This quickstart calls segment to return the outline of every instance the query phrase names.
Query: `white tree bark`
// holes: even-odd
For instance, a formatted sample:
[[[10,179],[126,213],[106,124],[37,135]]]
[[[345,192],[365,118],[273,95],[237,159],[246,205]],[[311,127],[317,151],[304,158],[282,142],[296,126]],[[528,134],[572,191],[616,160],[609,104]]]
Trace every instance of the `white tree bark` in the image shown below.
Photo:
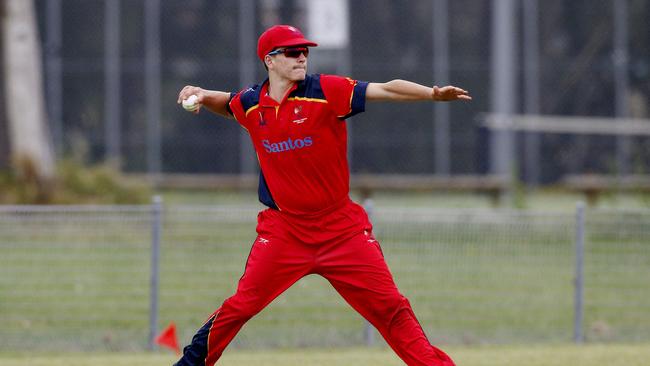
[[[5,2],[3,17],[0,21],[4,60],[4,87],[6,100],[11,160],[20,175],[34,176],[41,182],[46,182],[55,178],[55,163],[52,145],[46,118],[43,86],[41,53],[33,0],[0,0]]]

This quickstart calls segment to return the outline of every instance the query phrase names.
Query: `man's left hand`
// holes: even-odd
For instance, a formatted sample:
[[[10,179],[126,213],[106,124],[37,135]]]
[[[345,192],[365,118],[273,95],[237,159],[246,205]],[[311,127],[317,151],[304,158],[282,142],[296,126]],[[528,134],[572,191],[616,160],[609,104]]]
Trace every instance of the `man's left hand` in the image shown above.
[[[433,86],[432,95],[432,99],[435,101],[443,101],[466,100],[472,100],[467,91],[457,87],[453,86],[445,86],[443,87]]]

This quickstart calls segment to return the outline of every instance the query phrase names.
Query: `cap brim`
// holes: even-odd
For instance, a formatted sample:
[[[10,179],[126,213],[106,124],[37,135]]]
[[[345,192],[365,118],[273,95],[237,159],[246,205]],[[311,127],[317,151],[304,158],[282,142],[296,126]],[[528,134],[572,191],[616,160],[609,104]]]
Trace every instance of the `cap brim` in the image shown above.
[[[318,44],[314,42],[304,38],[297,38],[295,39],[289,40],[280,44],[279,44],[275,47],[282,47],[301,46],[305,46],[314,47],[318,46]]]

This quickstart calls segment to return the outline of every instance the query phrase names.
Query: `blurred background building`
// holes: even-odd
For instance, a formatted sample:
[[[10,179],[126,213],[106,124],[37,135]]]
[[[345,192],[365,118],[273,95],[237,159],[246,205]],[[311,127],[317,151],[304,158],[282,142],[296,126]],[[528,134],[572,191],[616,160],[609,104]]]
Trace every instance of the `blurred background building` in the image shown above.
[[[647,118],[650,89],[650,1],[644,0],[532,0],[454,1],[358,0],[354,1],[262,0],[35,0],[42,50],[48,123],[57,157],[82,156],[88,164],[112,160],[125,172],[142,173],[255,174],[257,165],[245,132],[235,123],[204,112],[197,117],[183,111],[176,103],[178,90],[188,84],[234,92],[265,78],[265,71],[255,55],[257,36],[271,24],[288,23],[296,25],[323,44],[310,55],[310,72],[345,74],[360,80],[379,81],[402,78],[425,84],[452,84],[468,89],[475,99],[470,103],[373,104],[349,122],[352,173],[467,175],[514,172],[521,181],[534,185],[555,183],[568,174],[645,174],[650,163],[650,139],[646,136],[631,136],[493,131],[484,126],[484,113],[568,116]],[[1,146],[5,146],[6,133],[0,133]]]

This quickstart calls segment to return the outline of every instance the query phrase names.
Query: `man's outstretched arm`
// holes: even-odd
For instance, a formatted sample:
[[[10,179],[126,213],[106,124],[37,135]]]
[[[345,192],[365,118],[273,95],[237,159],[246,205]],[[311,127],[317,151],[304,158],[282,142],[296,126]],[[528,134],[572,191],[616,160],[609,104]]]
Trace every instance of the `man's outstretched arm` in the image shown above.
[[[427,87],[413,82],[398,79],[383,83],[369,83],[366,92],[366,101],[443,101],[468,100],[472,99],[468,92],[460,88],[452,86],[437,87],[439,86]]]
[[[197,102],[200,106],[193,113],[198,114],[201,107],[205,107],[212,112],[228,118],[233,118],[232,114],[228,111],[227,106],[230,100],[230,93],[221,91],[209,90],[203,89],[199,87],[187,85],[179,93],[177,101],[178,104],[192,95],[196,95],[198,97]]]

